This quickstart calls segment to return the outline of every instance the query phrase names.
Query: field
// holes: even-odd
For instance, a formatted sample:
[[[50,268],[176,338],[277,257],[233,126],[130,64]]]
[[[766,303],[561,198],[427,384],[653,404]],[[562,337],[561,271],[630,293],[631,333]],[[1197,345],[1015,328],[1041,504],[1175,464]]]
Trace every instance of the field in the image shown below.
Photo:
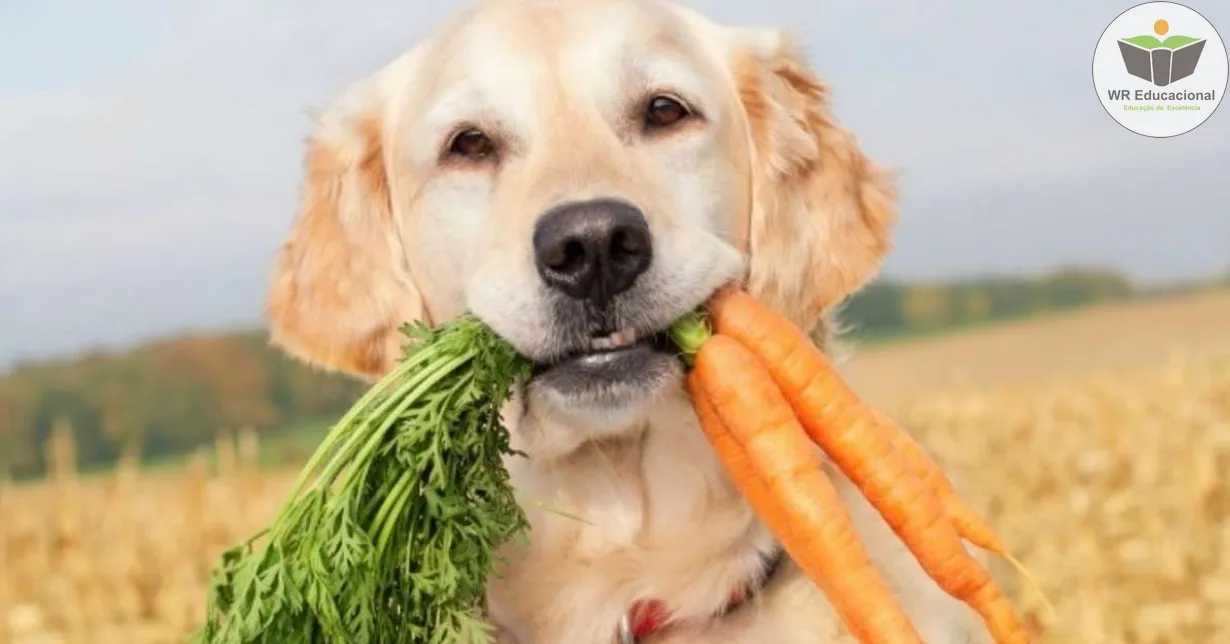
[[[1230,479],[1230,355],[1230,293],[1220,292],[1164,301],[1120,305],[857,351],[847,370],[854,385],[910,428],[951,468],[960,487],[999,527],[1056,608],[1052,614],[1005,567],[999,571],[1045,642],[1081,644],[1230,642]],[[220,550],[256,528],[274,510],[294,473],[263,470],[256,440],[245,434],[191,460],[184,469],[141,472],[126,466],[111,474],[82,478],[75,473],[71,436],[60,436],[47,447],[56,464],[54,480],[37,485],[9,486],[0,493],[0,644],[172,642],[200,616],[209,567]]]

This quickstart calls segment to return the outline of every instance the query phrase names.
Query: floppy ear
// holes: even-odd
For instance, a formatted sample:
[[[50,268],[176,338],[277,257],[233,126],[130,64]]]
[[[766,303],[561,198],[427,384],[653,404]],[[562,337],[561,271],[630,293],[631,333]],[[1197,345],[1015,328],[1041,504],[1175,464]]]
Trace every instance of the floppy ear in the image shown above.
[[[754,180],[748,247],[749,256],[748,290],[804,328],[822,334],[826,314],[873,278],[890,246],[890,231],[895,221],[896,194],[889,173],[864,156],[853,136],[836,123],[830,112],[826,86],[810,71],[785,32],[778,30],[746,30],[742,58],[736,61],[735,78],[751,132]]]
[[[375,92],[359,87],[323,116],[317,131],[308,140],[299,208],[287,240],[278,254],[267,304],[273,342],[289,353],[316,365],[370,379],[388,371],[400,356],[403,337],[398,327],[425,314],[422,300],[407,268],[398,227],[392,211],[383,142],[383,102]]]

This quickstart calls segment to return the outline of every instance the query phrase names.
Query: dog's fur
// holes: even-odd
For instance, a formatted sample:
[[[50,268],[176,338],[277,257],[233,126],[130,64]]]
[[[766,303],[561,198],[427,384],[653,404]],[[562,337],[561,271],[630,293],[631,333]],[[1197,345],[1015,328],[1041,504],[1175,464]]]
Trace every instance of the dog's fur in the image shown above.
[[[370,379],[388,371],[400,354],[399,324],[412,318],[437,323],[472,310],[526,355],[539,360],[560,354],[578,341],[567,317],[581,315],[545,286],[535,270],[529,239],[538,216],[558,203],[614,197],[642,208],[653,236],[653,264],[612,306],[611,316],[623,325],[653,332],[699,304],[724,282],[735,280],[826,344],[831,310],[872,277],[889,246],[896,202],[889,174],[867,158],[830,114],[825,87],[779,29],[721,27],[687,8],[652,0],[488,0],[457,16],[390,65],[355,85],[324,116],[308,147],[301,209],[276,265],[268,306],[275,342],[316,365]],[[508,551],[511,567],[489,584],[490,614],[503,642],[527,644],[606,644],[632,601],[649,597],[666,600],[677,622],[651,641],[778,644],[852,641],[823,595],[788,562],[749,603],[726,615],[715,616],[735,586],[760,573],[761,558],[774,544],[727,480],[698,427],[675,366],[627,383],[581,391],[560,390],[532,381],[517,391],[505,414],[517,447],[530,457],[507,462],[532,524],[530,545]],[[872,553],[927,643],[983,642],[986,633],[971,612],[935,587],[849,483],[834,473]],[[673,131],[645,134],[637,118],[649,96],[662,93],[683,99],[698,115]],[[478,127],[496,142],[498,155],[478,163],[457,162],[441,152],[460,125]],[[584,521],[540,509],[542,501],[561,507]]]

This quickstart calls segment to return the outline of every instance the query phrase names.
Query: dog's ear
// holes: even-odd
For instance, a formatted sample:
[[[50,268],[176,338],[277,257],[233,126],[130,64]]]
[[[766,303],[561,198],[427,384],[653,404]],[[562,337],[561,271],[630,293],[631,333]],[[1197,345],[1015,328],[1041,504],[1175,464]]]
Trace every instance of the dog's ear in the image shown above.
[[[818,330],[828,312],[874,277],[890,245],[890,232],[896,218],[896,195],[890,174],[865,156],[852,136],[835,121],[829,109],[826,86],[808,67],[785,31],[773,29],[743,30],[734,64],[734,77],[750,130],[753,152],[753,207],[748,233],[749,271],[747,288],[754,294],[807,330]]]
[[[273,342],[289,353],[318,366],[367,379],[375,378],[390,369],[401,355],[401,324],[424,317],[423,300],[409,273],[390,199],[389,179],[384,152],[383,99],[370,85],[359,85],[322,116],[316,132],[308,138],[299,207],[287,239],[277,257],[266,306]]]

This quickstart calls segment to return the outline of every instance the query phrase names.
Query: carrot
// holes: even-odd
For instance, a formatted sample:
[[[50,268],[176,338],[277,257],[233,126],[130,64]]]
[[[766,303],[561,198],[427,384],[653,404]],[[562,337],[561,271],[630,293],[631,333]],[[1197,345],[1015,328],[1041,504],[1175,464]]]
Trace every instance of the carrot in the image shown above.
[[[855,484],[916,557],[929,576],[949,594],[969,604],[981,615],[997,642],[1027,642],[1029,636],[1007,600],[985,569],[963,546],[962,536],[1004,554],[1001,540],[963,503],[953,503],[957,496],[937,465],[898,436],[904,432],[864,404],[799,328],[744,292],[729,288],[713,298],[710,307],[716,335],[702,345],[701,350],[723,335],[746,347],[769,374],[793,410],[806,433]],[[733,378],[734,364],[711,371],[712,378]],[[726,423],[732,433],[737,423],[757,424],[754,415]]]
[[[944,507],[945,513],[962,537],[981,548],[1001,556],[1013,566],[1042,601],[1048,612],[1053,612],[1053,608],[1044,594],[1023,563],[1010,553],[1007,547],[996,533],[956,491],[942,469],[921,446],[907,432],[898,431],[893,438],[894,446],[905,455],[911,468],[926,486],[936,490]],[[881,418],[880,423],[890,422]]]
[[[821,587],[848,628],[861,642],[923,644],[919,636],[875,568],[834,485],[823,472],[820,458],[808,441],[790,407],[754,356],[732,340],[718,336],[708,341],[698,355],[688,385],[702,428],[734,484],[801,569]]]

